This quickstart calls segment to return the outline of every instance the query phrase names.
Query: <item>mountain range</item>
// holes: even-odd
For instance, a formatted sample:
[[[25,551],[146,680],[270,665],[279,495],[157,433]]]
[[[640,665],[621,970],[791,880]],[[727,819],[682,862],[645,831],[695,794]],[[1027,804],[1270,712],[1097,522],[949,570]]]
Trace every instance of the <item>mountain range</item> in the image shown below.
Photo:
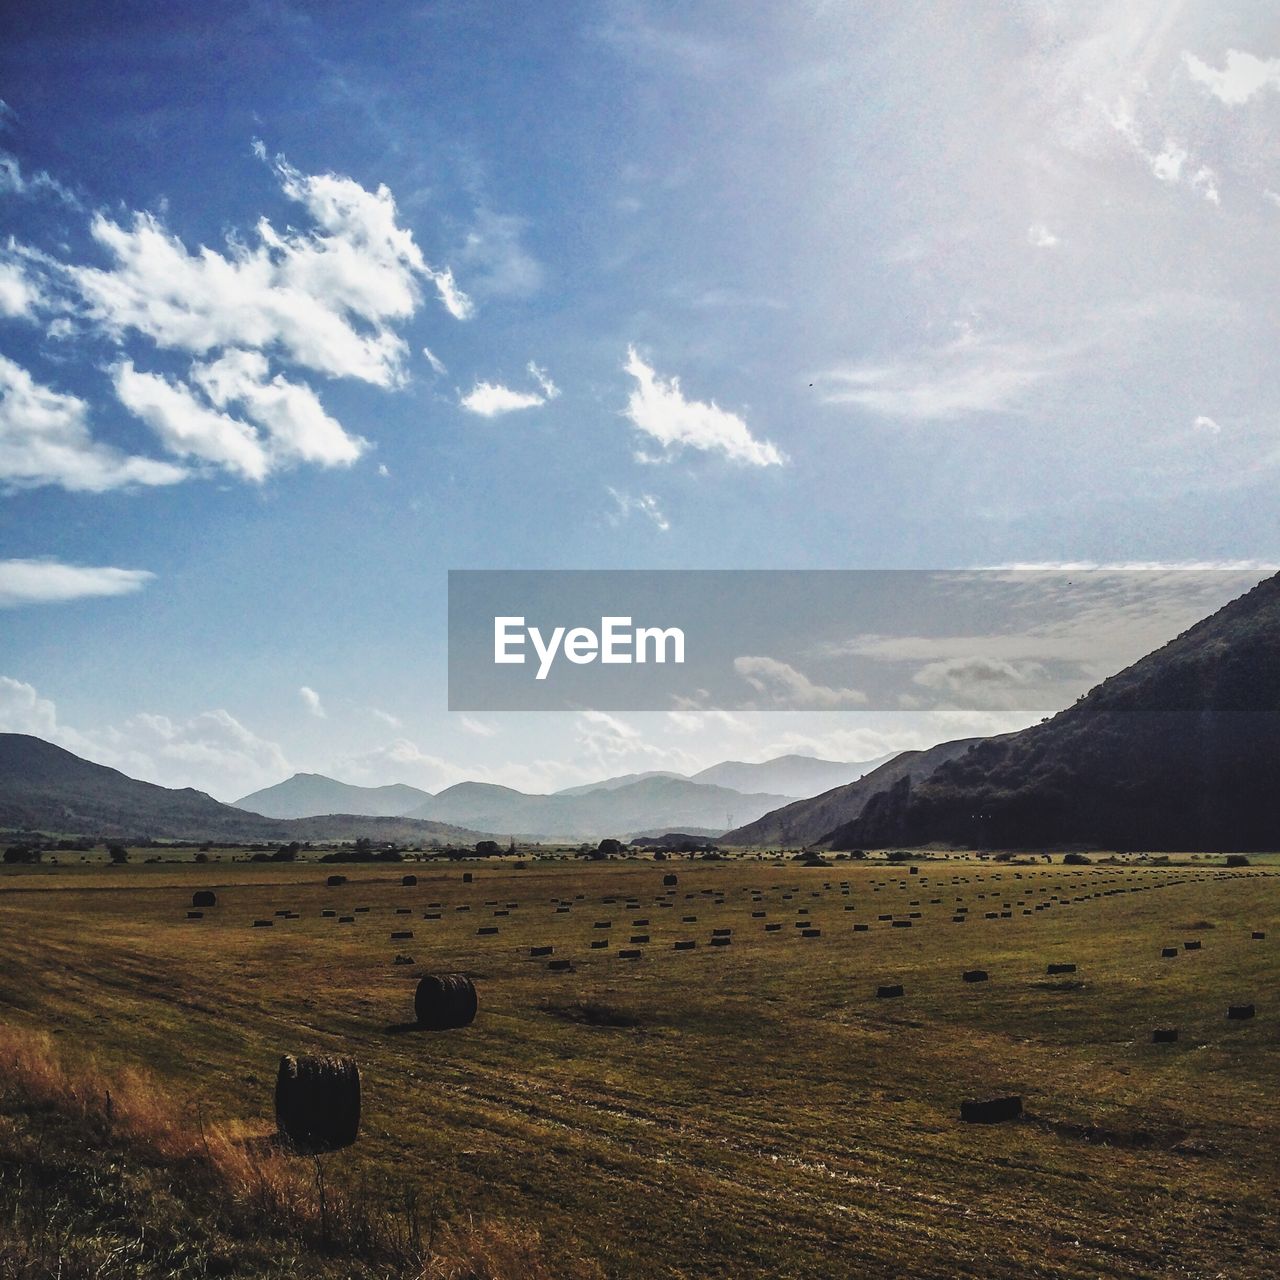
[[[843,763],[792,754],[759,763],[726,761],[689,776],[662,771],[621,775],[547,794],[531,794],[489,783],[462,782],[433,795],[409,786],[358,787],[315,774],[297,774],[281,783],[239,799],[236,806],[277,818],[297,818],[339,811],[404,816],[529,838],[590,839],[607,835],[626,836],[656,830],[719,832],[745,819],[754,819],[801,795],[808,795],[860,776],[881,762]]]
[[[137,837],[255,841],[354,840],[363,836],[375,841],[435,841],[473,843],[480,833],[442,823],[391,816],[338,814],[281,821],[221,803],[195,788],[172,789],[136,780],[116,770],[83,759],[51,743],[30,735],[0,733],[0,828],[107,837]]]

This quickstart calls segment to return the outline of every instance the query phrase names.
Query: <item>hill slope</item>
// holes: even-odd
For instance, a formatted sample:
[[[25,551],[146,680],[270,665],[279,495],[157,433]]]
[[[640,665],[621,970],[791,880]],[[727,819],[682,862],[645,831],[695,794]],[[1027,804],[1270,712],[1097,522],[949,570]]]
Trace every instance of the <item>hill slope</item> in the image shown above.
[[[861,762],[838,762],[797,754],[788,754],[757,763],[725,761],[690,776],[692,781],[724,786],[746,793],[774,793],[799,799],[813,797],[857,780],[891,759],[892,755]]]
[[[905,778],[919,779],[927,776],[942,763],[966,751],[983,739],[971,738],[939,744],[926,750],[899,753],[860,778],[808,799],[798,800],[726,833],[722,841],[729,845],[798,847],[820,842],[829,832],[856,818],[873,795]]]
[[[1280,846],[1280,789],[1276,788],[1280,741],[1280,581],[1278,574],[1099,686],[1047,722],[1004,737],[985,741],[917,783],[901,782],[873,798],[856,818],[831,834],[836,848],[938,841],[992,847],[1086,844],[1107,848],[1167,850],[1253,850]]]
[[[373,816],[402,816],[430,801],[432,793],[404,784],[367,787],[344,783],[320,774],[298,772],[285,781],[235,800],[235,807],[274,818],[297,818],[336,813]]]
[[[474,841],[478,833],[434,822],[340,814],[289,821],[269,818],[221,803],[196,789],[172,789],[133,779],[114,769],[93,763],[42,739],[23,734],[0,734],[0,827],[97,836],[288,841],[369,838],[376,840],[443,840]]]

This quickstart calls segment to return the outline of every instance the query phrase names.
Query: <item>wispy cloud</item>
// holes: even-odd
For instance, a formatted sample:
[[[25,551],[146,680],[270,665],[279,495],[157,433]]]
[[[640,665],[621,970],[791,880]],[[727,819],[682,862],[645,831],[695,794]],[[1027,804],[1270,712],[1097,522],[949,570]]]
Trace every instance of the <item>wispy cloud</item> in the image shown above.
[[[1263,59],[1247,52],[1232,49],[1227,52],[1224,67],[1219,71],[1188,51],[1183,53],[1183,61],[1191,77],[1217,99],[1228,106],[1241,106],[1266,89],[1280,90],[1280,58]]]
[[[734,658],[733,669],[756,691],[774,705],[799,710],[850,708],[865,706],[868,700],[864,692],[851,688],[838,688],[817,684],[790,664],[770,657],[745,655]]]
[[[474,385],[472,390],[460,399],[461,406],[469,412],[488,418],[492,418],[520,410],[540,406],[559,396],[560,391],[542,368],[531,360],[525,368],[538,386],[538,391],[519,391],[498,383],[479,381]]]
[[[1006,411],[1016,407],[1030,389],[1055,372],[1055,357],[1051,353],[1028,345],[998,341],[966,335],[942,347],[886,364],[865,364],[833,369],[814,378],[823,403],[853,405],[881,415],[919,421],[948,420],[974,414]]]
[[[56,485],[72,491],[99,492],[131,486],[168,485],[184,479],[185,469],[170,463],[127,454],[93,439],[88,426],[88,405],[84,400],[36,382],[29,372],[4,356],[0,356],[0,485],[16,488]]]
[[[430,348],[423,346],[422,353],[433,372],[436,376],[445,376],[448,372],[447,368],[443,362],[432,352]]]
[[[616,526],[621,524],[634,513],[647,517],[660,532],[667,532],[671,527],[655,495],[645,493],[634,496],[620,491],[610,486],[606,486],[607,491],[615,501],[616,509],[608,514],[609,521]]]
[[[155,578],[154,574],[146,570],[69,565],[56,560],[36,559],[0,560],[0,608],[34,604],[58,603],[89,598],[113,597],[135,593]]]
[[[685,399],[678,377],[663,378],[630,346],[624,370],[636,380],[623,415],[639,430],[662,446],[664,452],[657,456],[639,453],[639,460],[652,462],[668,460],[682,449],[688,448],[706,452],[718,452],[735,461],[757,466],[781,465],[787,459],[771,442],[755,439],[742,417],[711,403]]]
[[[459,718],[459,722],[462,728],[472,735],[484,738],[490,738],[496,736],[498,729],[492,725],[475,719],[462,713]]]
[[[299,688],[298,693],[305,706],[312,716],[321,719],[328,717],[319,694],[313,688],[304,685]]]

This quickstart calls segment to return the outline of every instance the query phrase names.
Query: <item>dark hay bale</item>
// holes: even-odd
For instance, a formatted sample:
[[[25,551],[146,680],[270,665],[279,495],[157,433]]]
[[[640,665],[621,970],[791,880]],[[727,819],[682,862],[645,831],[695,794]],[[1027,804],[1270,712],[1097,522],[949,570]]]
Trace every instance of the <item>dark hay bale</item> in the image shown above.
[[[259,919],[253,921],[253,928],[268,928],[273,927],[274,921],[269,919]]]
[[[1194,940],[1190,941],[1184,941],[1183,948],[1185,951],[1202,950],[1202,943],[1198,940]]]
[[[488,926],[486,927],[479,927],[477,930],[477,936],[491,936],[496,935],[500,932],[497,926]]]
[[[976,969],[962,972],[962,980],[967,983],[979,983],[989,981],[989,974],[986,970]]]
[[[724,937],[731,936],[732,930],[729,928],[713,928],[712,933],[712,937]]]
[[[412,930],[402,930],[398,931],[392,931],[390,935],[390,940],[407,940],[412,939],[414,935]]]
[[[551,955],[554,949],[551,945],[544,946],[532,946],[529,953],[532,958],[543,957]]]
[[[347,915],[338,917],[338,923],[341,924],[347,923],[347,924],[355,922],[355,917],[352,915]]]
[[[278,918],[288,918],[291,912],[287,909],[279,909],[274,912],[274,915]]]
[[[360,1071],[354,1059],[334,1056],[303,1056],[283,1055],[280,1060],[275,1091],[275,1109],[278,1129],[283,1138],[298,1152],[311,1153],[334,1150],[351,1145],[358,1138],[360,1117]]]
[[[714,947],[720,947],[732,945],[732,939],[727,936],[713,936],[710,940],[710,945]]]
[[[1227,1016],[1229,1020],[1247,1020],[1255,1017],[1255,1005],[1251,1003],[1249,1004],[1229,1006]]]
[[[334,909],[323,909],[321,913],[322,918],[331,918],[335,917],[337,913]]]
[[[670,887],[678,885],[678,876],[673,873],[669,873],[663,876],[662,883],[664,887]]]
[[[896,920],[891,922],[892,928],[913,928],[911,920]]]
[[[1077,965],[1074,963],[1067,963],[1051,963],[1047,965],[1046,973],[1050,975],[1072,973],[1077,972]]]
[[[678,951],[688,951],[696,949],[696,941],[692,940],[683,940],[674,942],[673,950]]]
[[[548,962],[547,967],[549,971],[558,972],[570,971],[571,967],[571,962],[567,959],[553,959]]]
[[[643,953],[637,949],[621,949],[618,953],[619,958],[624,959],[639,959]]]
[[[1161,958],[1174,958],[1179,954],[1177,947],[1163,947],[1161,953]]]
[[[414,1003],[417,1025],[425,1029],[442,1030],[468,1026],[474,1021],[478,1006],[477,993],[471,980],[462,973],[426,974],[419,982],[415,992]]]
[[[415,963],[414,958],[410,956],[398,953],[392,963],[397,966],[410,965]]]
[[[869,925],[865,923],[855,923],[853,926],[853,932],[864,932],[869,931]]]
[[[473,882],[473,873],[468,871],[463,873],[462,880],[463,884],[469,884]]]
[[[327,877],[326,884],[329,887],[335,887],[347,884],[347,876],[339,874],[334,874]]]
[[[204,914],[203,911],[189,910],[186,914],[186,918],[189,920],[198,920],[203,919]]]
[[[821,936],[821,928],[807,928],[802,931],[801,936],[805,938],[815,938]]]
[[[591,941],[590,946],[591,949],[607,949],[609,945],[608,939],[599,939]]]
[[[400,915],[407,915],[411,914],[412,909],[408,907],[401,907],[395,909],[395,914]]]
[[[647,927],[650,923],[649,918],[639,918],[637,919],[633,919],[632,923],[633,927]]]
[[[682,923],[696,923],[698,918],[695,914],[688,916],[682,916]]]
[[[201,890],[193,893],[192,898],[191,905],[196,908],[200,908],[213,907],[217,905],[217,900],[216,895],[213,891],[207,890]]]
[[[629,942],[633,944],[647,944],[650,940],[650,934],[635,934],[630,936]]]
[[[951,922],[954,923],[965,923],[967,917],[963,915],[957,915],[952,917]]]
[[[1152,1033],[1152,1039],[1153,1043],[1175,1043],[1178,1039],[1178,1030],[1175,1028],[1155,1028]]]
[[[765,925],[765,932],[777,932],[781,930],[782,926],[780,922],[773,923],[769,923]]]
[[[353,909],[357,914],[366,913],[370,912],[371,908],[368,906],[359,906]]]
[[[904,987],[900,984],[893,985],[881,985],[877,987],[876,996],[879,999],[899,998],[904,996]]]
[[[401,882],[402,886],[416,886],[418,882],[417,876],[413,874],[407,874],[402,877]]]
[[[1251,932],[1251,940],[1265,940],[1266,936],[1265,931],[1256,930]]]
[[[1022,1113],[1023,1107],[1021,1096],[1007,1096],[989,1099],[965,1101],[961,1103],[960,1118],[962,1122],[973,1124],[992,1124],[1006,1122],[1017,1119]]]

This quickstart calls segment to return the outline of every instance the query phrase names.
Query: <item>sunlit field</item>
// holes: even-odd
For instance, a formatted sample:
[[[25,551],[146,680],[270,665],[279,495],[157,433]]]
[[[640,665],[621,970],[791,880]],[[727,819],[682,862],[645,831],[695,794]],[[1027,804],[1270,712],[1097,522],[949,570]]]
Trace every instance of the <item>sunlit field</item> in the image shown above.
[[[363,1071],[363,1134],[352,1148],[323,1157],[327,1178],[398,1207],[411,1195],[424,1218],[528,1221],[540,1231],[553,1260],[586,1257],[612,1276],[1266,1277],[1280,1255],[1277,952],[1280,935],[1280,867],[1263,857],[1240,869],[1175,858],[1174,865],[1013,865],[936,857],[913,869],[876,860],[809,867],[769,860],[482,863],[470,868],[434,863],[358,867],[233,862],[144,865],[141,850],[122,868],[64,858],[61,867],[9,868],[0,877],[0,1018],[48,1030],[69,1055],[90,1055],[106,1069],[145,1065],[209,1122],[232,1119],[270,1129],[275,1071],[281,1052],[352,1054]],[[423,972],[466,972],[479,989],[479,1017],[464,1030],[431,1033],[413,1027],[413,990]],[[962,1101],[1019,1094],[1025,1114],[1009,1124],[961,1124]],[[208,888],[218,904],[189,919],[193,891]],[[1253,1003],[1256,1017],[1229,1021],[1228,1006]],[[1155,1028],[1177,1028],[1176,1043],[1152,1043]]]

